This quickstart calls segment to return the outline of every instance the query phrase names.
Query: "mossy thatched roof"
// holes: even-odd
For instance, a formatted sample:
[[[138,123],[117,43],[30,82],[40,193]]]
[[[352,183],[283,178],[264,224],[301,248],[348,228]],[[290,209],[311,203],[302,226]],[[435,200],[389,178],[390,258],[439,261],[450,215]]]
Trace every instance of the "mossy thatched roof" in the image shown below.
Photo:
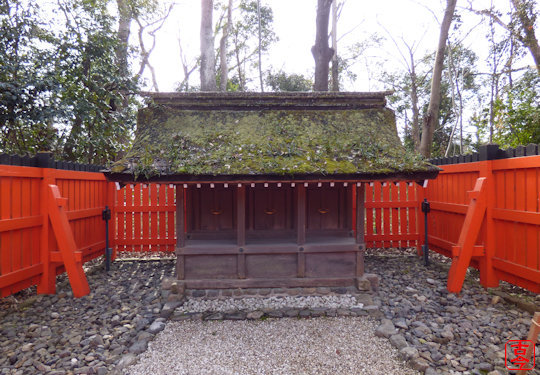
[[[350,176],[360,179],[374,179],[421,175],[421,178],[431,178],[437,174],[438,169],[426,162],[419,156],[405,150],[397,135],[394,113],[385,107],[385,96],[390,93],[317,93],[172,93],[152,95],[153,103],[139,111],[135,141],[132,148],[122,160],[113,165],[108,174],[111,179],[127,180],[118,176],[130,175],[134,179],[171,180],[209,180],[236,180],[254,178],[285,179]]]

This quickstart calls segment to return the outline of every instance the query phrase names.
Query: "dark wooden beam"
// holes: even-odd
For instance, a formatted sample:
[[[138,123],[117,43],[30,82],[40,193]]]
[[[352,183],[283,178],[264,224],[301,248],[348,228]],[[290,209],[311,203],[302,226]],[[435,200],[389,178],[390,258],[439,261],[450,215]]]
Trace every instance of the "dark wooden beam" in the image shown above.
[[[248,255],[295,254],[301,255],[303,254],[326,253],[350,253],[355,252],[359,249],[359,245],[354,243],[349,244],[345,244],[337,242],[333,243],[329,242],[325,244],[306,244],[301,246],[302,250],[295,244],[270,243],[266,244],[248,244],[242,247],[243,253]],[[182,249],[185,256],[190,255],[231,255],[239,253],[239,247],[227,244],[217,245],[220,241],[210,241],[206,246],[203,241],[196,241],[201,243],[194,245],[191,244]]]
[[[246,191],[245,184],[241,186],[237,187],[237,245],[240,247],[245,245],[246,231]]]
[[[237,273],[239,279],[246,279],[246,266],[244,249],[241,247],[246,245],[246,190],[245,185],[237,186],[237,244],[239,248],[238,250],[237,263]]]
[[[360,186],[356,186],[356,240],[357,244],[364,244],[364,238],[365,218],[364,209],[365,191],[364,182]]]
[[[301,183],[296,185],[297,195],[297,244],[300,246],[305,244],[306,238],[306,187]]]
[[[359,245],[358,244],[359,248],[356,254],[356,277],[362,277],[364,274],[365,267],[364,265],[364,261],[365,245]]]
[[[297,268],[297,274],[298,278],[302,278],[305,277],[305,263],[306,263],[305,259],[305,255],[303,251],[303,247],[300,247],[299,249],[298,258],[297,263],[298,261]]]
[[[152,176],[147,178],[140,176],[136,179],[133,174],[129,172],[121,173],[116,173],[108,171],[103,172],[108,180],[126,183],[138,183],[144,181],[148,182],[187,183],[229,183],[276,182],[287,183],[294,182],[299,184],[303,182],[332,182],[341,183],[345,182],[352,183],[359,181],[367,182],[372,181],[422,181],[426,179],[432,179],[436,178],[439,172],[439,168],[433,167],[430,170],[418,172],[369,173],[345,174],[322,175],[318,174],[298,174],[285,179],[283,175],[268,174],[254,175],[202,175],[180,174],[164,174]]]
[[[332,287],[350,286],[355,284],[355,278],[344,277],[342,278],[288,278],[280,279],[276,278],[266,279],[232,279],[190,279],[185,281],[185,287],[188,289],[220,289],[243,288],[283,288],[306,287],[315,287],[319,286]]]
[[[361,278],[364,274],[364,258],[365,240],[364,236],[365,222],[365,208],[364,204],[365,200],[365,184],[361,183],[360,187],[355,184],[356,192],[356,242],[358,246],[358,250],[356,254],[356,276]]]

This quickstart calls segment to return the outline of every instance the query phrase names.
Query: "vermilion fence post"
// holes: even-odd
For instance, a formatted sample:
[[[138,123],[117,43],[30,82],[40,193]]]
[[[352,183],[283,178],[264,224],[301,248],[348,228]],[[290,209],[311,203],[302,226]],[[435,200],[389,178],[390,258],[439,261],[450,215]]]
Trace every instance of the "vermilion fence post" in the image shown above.
[[[40,241],[40,256],[43,267],[42,273],[36,289],[39,294],[56,294],[56,270],[55,266],[50,259],[50,250],[49,215],[49,185],[56,185],[55,170],[50,168],[51,158],[50,153],[39,153],[38,158],[39,167],[42,167],[43,178],[41,184],[40,191],[40,212],[42,217],[42,221]]]
[[[111,219],[108,223],[109,229],[109,245],[111,249],[112,247],[111,261],[115,260],[117,255],[116,248],[116,221],[117,219],[116,214],[117,210],[116,203],[116,184],[112,182],[106,182],[106,191],[107,197],[106,202],[111,211]]]
[[[391,190],[391,196],[392,204],[391,213],[392,221],[391,230],[392,238],[391,247],[400,247],[401,243],[398,238],[399,234],[399,199],[398,192],[399,186],[394,183],[388,183],[389,187]]]
[[[390,247],[392,246],[389,235],[391,234],[390,227],[391,229],[390,222],[390,213],[391,211],[387,204],[381,208],[383,220],[383,229],[382,227],[383,240],[381,244],[383,248]],[[380,182],[380,186],[382,193],[382,201],[388,204],[390,201],[390,183],[386,182]]]
[[[486,214],[485,218],[486,222],[486,236],[484,242],[484,248],[485,252],[483,257],[479,258],[480,283],[485,287],[496,287],[500,284],[495,272],[492,261],[494,255],[495,243],[495,231],[493,217],[493,210],[495,206],[495,187],[492,169],[492,161],[483,161],[480,170],[480,176],[486,178],[486,186],[485,190],[486,194]]]
[[[406,236],[412,232],[407,229],[409,228],[407,215],[410,211],[410,207],[404,207],[402,206],[399,210],[399,232],[402,236]],[[399,190],[399,196],[398,201],[403,202],[408,202],[409,200],[407,197],[407,189],[408,185],[406,181],[401,181],[396,184],[396,190]],[[408,238],[406,239],[402,239],[399,244],[400,248],[405,248],[409,246],[410,242]]]
[[[11,197],[12,183],[11,178],[5,177],[0,179],[0,220],[7,220],[11,219]],[[11,232],[3,231],[0,235],[0,275],[8,275],[11,271]],[[2,288],[0,298],[10,294],[11,290],[6,291],[6,290]]]
[[[374,208],[372,207],[373,199],[373,186],[369,183],[365,183],[365,206],[366,226],[365,230],[366,232],[365,243],[366,247],[373,247],[373,230],[374,226],[373,221],[374,213]],[[355,212],[355,205],[353,208],[353,212]],[[354,200],[352,204],[355,204]],[[354,222],[353,225],[354,228]]]

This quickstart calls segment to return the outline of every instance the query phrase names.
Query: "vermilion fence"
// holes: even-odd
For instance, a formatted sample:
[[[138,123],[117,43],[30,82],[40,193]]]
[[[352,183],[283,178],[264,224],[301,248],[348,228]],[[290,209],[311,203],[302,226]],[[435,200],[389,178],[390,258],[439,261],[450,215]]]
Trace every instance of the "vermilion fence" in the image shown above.
[[[138,252],[150,251],[155,252],[173,252],[176,244],[175,231],[175,186],[167,184],[128,184],[125,188],[118,190],[116,194],[116,236],[114,243],[119,251]]]
[[[61,170],[57,169],[0,165],[0,294],[5,297],[31,285],[38,285],[38,291],[46,290],[45,280],[52,280],[46,275],[62,273],[65,269],[54,255],[58,248],[49,223],[44,198],[44,188],[50,184],[58,185],[61,195],[67,199],[67,214],[77,247],[82,253],[83,262],[102,255],[105,247],[105,225],[101,215],[106,204],[112,209],[113,218],[110,223],[111,245],[118,251],[136,252],[175,251],[175,186],[166,184],[137,184],[118,189],[100,173]],[[491,269],[498,280],[504,280],[540,293],[540,156],[518,158],[441,166],[443,170],[437,179],[430,181],[426,190],[415,182],[404,181],[397,183],[375,182],[365,185],[366,229],[365,238],[367,247],[412,247],[421,245],[423,237],[423,216],[419,205],[425,195],[430,202],[432,210],[429,217],[429,248],[450,257],[454,256],[453,248],[457,243],[470,200],[466,192],[472,189],[478,177],[487,176],[489,196],[487,213],[477,242],[485,251],[485,257],[473,257],[471,264],[479,269]]]
[[[114,185],[108,183],[102,173],[84,172],[42,168],[0,165],[0,296],[6,296],[33,285],[38,285],[38,291],[49,290],[57,274],[64,272],[64,264],[57,259],[58,247],[48,217],[47,194],[49,185],[57,185],[62,196],[67,199],[67,215],[76,244],[84,262],[102,255],[105,247],[105,223],[102,219],[102,210],[113,202]]]
[[[117,191],[115,203],[117,235],[114,242],[118,251],[137,252],[155,252],[159,251],[170,252],[174,251],[176,242],[175,233],[175,186],[167,184],[129,184]],[[419,207],[418,203],[423,193],[421,187],[417,183],[401,181],[396,183],[378,182],[367,183],[365,188],[366,196],[365,204],[366,212],[366,230],[365,239],[367,247],[414,247],[419,245],[421,240],[423,224],[423,217],[419,216]]]
[[[396,183],[380,182],[367,183],[365,189],[366,227],[365,239],[366,247],[384,248],[395,247],[401,248],[410,247],[416,247],[421,244],[423,229],[423,218],[421,214],[419,202],[423,200],[423,190],[421,186],[413,182],[401,181]]]
[[[476,245],[481,247],[485,253],[482,257],[473,257],[471,264],[481,270],[481,282],[486,286],[494,283],[488,279],[491,271],[497,280],[504,280],[538,293],[540,288],[540,156],[525,157],[441,166],[444,170],[439,174],[437,179],[429,182],[426,195],[431,204],[429,239],[429,247],[447,256],[452,256],[452,247],[457,243],[470,200],[466,192],[472,190],[478,177],[486,177],[487,189],[487,210]]]

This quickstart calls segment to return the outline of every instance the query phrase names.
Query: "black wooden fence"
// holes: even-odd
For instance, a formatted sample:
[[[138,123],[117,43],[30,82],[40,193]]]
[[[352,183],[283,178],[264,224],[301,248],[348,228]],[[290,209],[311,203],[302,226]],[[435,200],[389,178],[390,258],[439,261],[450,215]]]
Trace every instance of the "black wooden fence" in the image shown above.
[[[106,168],[105,167],[92,164],[84,164],[72,162],[60,161],[53,160],[51,153],[46,152],[42,152],[32,156],[25,156],[4,154],[0,154],[0,165],[22,166],[68,170],[76,171],[97,172]]]
[[[530,144],[526,146],[518,146],[515,148],[501,149],[497,144],[491,144],[480,146],[479,152],[465,155],[461,155],[442,158],[434,158],[429,160],[429,162],[435,165],[457,164],[489,160],[493,160],[510,158],[528,156],[539,155],[539,146],[536,144]]]

